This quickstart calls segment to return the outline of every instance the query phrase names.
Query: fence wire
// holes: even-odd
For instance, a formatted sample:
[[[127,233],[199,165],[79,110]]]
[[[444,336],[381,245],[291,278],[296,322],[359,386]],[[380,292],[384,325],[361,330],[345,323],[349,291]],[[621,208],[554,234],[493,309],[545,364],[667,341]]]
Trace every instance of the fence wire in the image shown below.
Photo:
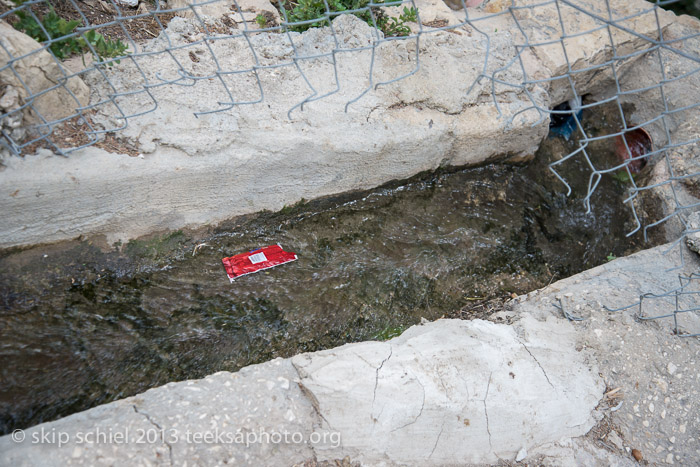
[[[511,122],[523,112],[537,112],[539,121],[562,122],[569,127],[566,137],[577,141],[578,148],[549,166],[570,193],[571,188],[559,168],[572,159],[583,159],[591,171],[585,205],[587,211],[603,175],[624,173],[630,186],[626,201],[637,223],[630,236],[641,230],[646,239],[648,231],[672,220],[680,226],[677,245],[700,228],[689,222],[689,215],[700,208],[700,201],[682,194],[682,186],[700,183],[700,168],[678,172],[675,160],[687,153],[699,152],[700,130],[688,116],[699,113],[698,93],[689,93],[685,102],[669,102],[668,87],[700,74],[700,33],[667,37],[661,9],[675,6],[694,12],[694,2],[656,1],[628,16],[620,16],[608,0],[529,0],[444,0],[462,19],[454,25],[447,21],[422,22],[420,5],[413,0],[369,1],[312,0],[276,5],[277,11],[250,12],[242,0],[175,1],[83,0],[1,0],[0,27],[20,29],[41,42],[29,52],[19,50],[6,33],[0,35],[0,110],[2,157],[23,156],[44,147],[64,157],[76,150],[107,141],[139,116],[158,109],[157,89],[169,86],[195,86],[214,83],[225,98],[211,100],[197,115],[224,113],[240,106],[260,104],[270,101],[260,72],[289,68],[299,73],[309,91],[287,110],[288,119],[309,104],[339,93],[346,84],[339,78],[338,63],[342,54],[370,53],[369,73],[366,85],[345,102],[344,111],[380,87],[399,82],[422,70],[421,42],[425,36],[468,29],[479,37],[484,56],[482,66],[469,91],[486,82],[491,85],[491,102],[501,116]],[[409,67],[402,75],[388,78],[377,72],[378,50],[395,41],[415,44]],[[618,131],[600,136],[588,135],[581,124],[581,114],[609,104],[616,106],[621,126]],[[566,65],[563,73],[548,77],[533,76],[524,61],[525,54],[555,47],[563,55]],[[572,44],[600,31],[606,35],[611,53],[602,61],[593,60],[583,66],[572,61]],[[372,25],[373,39],[367,44],[348,44],[340,41],[335,18],[352,14]],[[513,22],[512,55],[506,60],[494,60],[493,51],[495,36],[488,27],[499,16]],[[638,198],[651,189],[665,191],[670,207],[662,217],[646,223],[638,213]],[[655,82],[631,86],[620,78],[632,60],[645,60],[660,78]],[[302,46],[294,32],[314,27],[329,27],[333,45],[312,50]],[[591,154],[591,145],[601,140],[615,141],[623,155],[616,166],[601,166]],[[528,95],[530,106],[512,115],[505,115],[495,89],[508,88]],[[284,35],[291,52],[290,57],[271,61],[262,49],[259,37],[266,34]],[[634,123],[625,102],[658,95],[658,112]],[[613,84],[607,96],[591,102],[580,82],[607,73]],[[246,44],[249,60],[233,68],[217,56],[223,45],[235,46],[240,41]],[[322,59],[333,68],[334,84],[319,87],[304,65]],[[173,38],[169,23],[184,15],[199,34],[184,42]],[[557,16],[558,34],[543,34],[523,18],[540,15]],[[665,174],[639,186],[634,176],[648,160],[665,167]],[[37,88],[28,69],[38,60],[55,72],[48,86]],[[661,297],[648,295],[637,304],[641,319],[677,318],[680,313],[698,313],[698,307],[677,307],[664,316],[645,317],[642,302]],[[536,85],[562,89],[561,102],[553,101],[546,105],[531,92]],[[563,10],[583,16],[593,25],[589,28],[568,32]],[[121,83],[115,70],[128,64],[137,70],[140,82]],[[98,82],[111,92],[86,96],[75,83],[80,79],[93,84]],[[643,34],[631,26],[637,18],[655,17],[655,34]],[[615,35],[628,34],[639,43],[633,50],[617,50]],[[698,276],[681,278],[681,287],[662,296],[681,297]],[[168,69],[149,70],[149,59],[168,57]],[[68,112],[51,112],[52,96],[59,96]],[[680,138],[671,130],[686,118],[691,126]],[[214,21],[204,13],[220,4],[226,13]],[[663,137],[659,141],[646,142],[652,127]],[[206,63],[196,74],[186,60]],[[242,93],[233,83],[248,82],[249,92]],[[112,119],[93,119],[97,111],[114,115]],[[139,100],[138,108],[123,105],[126,100]],[[649,146],[640,154],[638,146]],[[686,292],[694,298],[698,292]]]

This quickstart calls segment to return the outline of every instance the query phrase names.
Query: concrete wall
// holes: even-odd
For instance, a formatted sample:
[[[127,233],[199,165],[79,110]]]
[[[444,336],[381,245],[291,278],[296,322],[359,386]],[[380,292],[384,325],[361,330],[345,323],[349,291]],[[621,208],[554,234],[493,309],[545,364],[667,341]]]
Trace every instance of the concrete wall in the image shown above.
[[[513,47],[522,39],[510,13],[477,23],[489,32],[489,40],[469,26],[421,35],[419,40],[383,42],[375,51],[372,84],[399,77],[414,69],[416,47],[420,47],[420,69],[414,75],[371,91],[344,112],[345,104],[368,89],[371,51],[336,53],[336,68],[329,57],[299,61],[299,65],[320,95],[334,89],[337,69],[341,90],[288,115],[287,111],[312,93],[295,66],[256,70],[264,91],[264,103],[238,106],[226,112],[194,116],[230,99],[217,79],[182,82],[188,86],[172,85],[144,88],[177,76],[174,56],[192,76],[206,76],[217,71],[216,62],[225,70],[252,66],[250,49],[243,37],[207,42],[192,19],[176,18],[169,24],[167,42],[164,34],[143,47],[154,55],[139,56],[101,72],[93,70],[84,77],[92,92],[92,103],[104,102],[90,118],[104,128],[120,128],[125,122],[119,115],[134,115],[153,107],[152,95],[158,107],[144,116],[128,119],[128,126],[116,136],[138,148],[139,156],[132,157],[91,147],[62,158],[41,150],[38,155],[5,158],[0,176],[0,248],[69,239],[84,235],[105,235],[109,242],[125,240],[160,230],[214,224],[231,217],[265,209],[276,210],[300,200],[371,187],[445,165],[477,164],[505,157],[520,159],[532,156],[547,133],[548,117],[542,110],[570,97],[571,89],[559,86],[564,79],[518,87],[495,85],[481,74],[517,84],[527,79],[545,79],[567,73],[567,60],[556,47],[542,46],[534,52]],[[288,40],[292,38],[299,56],[336,51],[336,38],[344,49],[370,46],[375,34],[367,24],[348,14],[333,20],[335,37],[328,28],[287,35],[269,33],[250,36],[251,46],[258,53],[261,64],[294,63],[295,53]],[[589,31],[569,47],[571,62],[582,68],[588,58],[598,63],[614,54],[609,37],[590,17],[570,8],[562,12],[568,31]],[[639,34],[617,31],[611,36],[620,53],[650,46],[642,37],[659,37],[655,15],[646,14],[628,22]],[[561,35],[557,14],[535,16],[528,9],[516,11],[520,27],[544,41]],[[454,25],[464,18],[440,2],[417,2],[424,21],[447,18]],[[226,85],[236,99],[254,99],[259,92],[254,78],[242,76]],[[580,94],[608,79],[607,73],[572,75]],[[649,7],[644,1],[615,3],[621,15]],[[474,19],[489,15],[484,11],[474,11]],[[170,47],[172,54],[156,53]],[[662,14],[662,27],[669,23]]]

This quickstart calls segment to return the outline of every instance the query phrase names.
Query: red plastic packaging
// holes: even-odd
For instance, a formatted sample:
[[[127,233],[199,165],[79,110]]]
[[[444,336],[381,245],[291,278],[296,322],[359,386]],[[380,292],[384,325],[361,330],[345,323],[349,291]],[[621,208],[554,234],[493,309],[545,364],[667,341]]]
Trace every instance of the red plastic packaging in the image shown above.
[[[245,275],[254,273],[296,260],[297,256],[296,253],[284,251],[281,246],[279,244],[264,247],[259,249],[225,258],[222,259],[227,274],[231,283],[236,278]]]

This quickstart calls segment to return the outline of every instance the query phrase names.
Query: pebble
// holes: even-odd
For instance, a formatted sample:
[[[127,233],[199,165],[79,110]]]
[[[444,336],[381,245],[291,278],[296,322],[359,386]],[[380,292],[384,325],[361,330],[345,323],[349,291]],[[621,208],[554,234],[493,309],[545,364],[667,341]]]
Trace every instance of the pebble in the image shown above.
[[[606,437],[608,441],[609,441],[619,449],[623,449],[623,441],[615,431],[610,431],[612,432],[608,433]]]
[[[670,453],[666,456],[665,462],[668,464],[672,464],[674,463],[673,459],[673,455],[674,454]]]
[[[276,379],[280,382],[280,386],[284,389],[286,390],[289,389],[290,385],[290,383],[288,379],[280,376]]]
[[[655,409],[655,407],[653,403],[653,402],[649,404],[648,409],[651,413],[653,413]]]
[[[642,423],[644,427],[649,427],[650,424],[648,420],[644,420]]]
[[[684,423],[679,426],[679,431],[682,435],[683,434],[685,433],[687,428],[687,425],[688,424]]]
[[[675,436],[673,436],[669,438],[669,441],[673,444],[674,444],[676,440]]]
[[[667,370],[670,375],[672,375],[677,371],[678,367],[674,364],[671,362],[669,362],[667,366]]]
[[[525,447],[522,447],[518,452],[515,459],[516,462],[520,462],[526,458],[527,456],[527,451]]]

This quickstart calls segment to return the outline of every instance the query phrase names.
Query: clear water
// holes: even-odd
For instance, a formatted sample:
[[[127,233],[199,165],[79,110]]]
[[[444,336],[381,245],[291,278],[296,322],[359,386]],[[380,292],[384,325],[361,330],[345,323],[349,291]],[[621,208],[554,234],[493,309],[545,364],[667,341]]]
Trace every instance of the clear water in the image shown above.
[[[642,248],[639,236],[625,237],[634,224],[624,203],[626,185],[610,176],[603,180],[593,200],[593,214],[586,215],[582,206],[590,172],[581,160],[563,163],[562,170],[573,183],[574,194],[566,198],[562,185],[547,169],[547,164],[572,150],[575,144],[549,138],[531,163],[520,166],[501,165],[427,174],[370,191],[302,204],[276,213],[264,213],[228,221],[214,230],[172,234],[127,244],[106,253],[87,242],[77,241],[0,253],[0,433],[50,420],[173,381],[202,377],[218,370],[234,371],[246,365],[359,340],[390,337],[411,324],[450,315],[476,300],[525,292],[602,263],[611,255],[622,256]],[[277,242],[300,256],[298,261],[228,283],[220,258]],[[612,147],[601,146],[594,157],[612,161]],[[589,124],[602,125],[599,118]]]

